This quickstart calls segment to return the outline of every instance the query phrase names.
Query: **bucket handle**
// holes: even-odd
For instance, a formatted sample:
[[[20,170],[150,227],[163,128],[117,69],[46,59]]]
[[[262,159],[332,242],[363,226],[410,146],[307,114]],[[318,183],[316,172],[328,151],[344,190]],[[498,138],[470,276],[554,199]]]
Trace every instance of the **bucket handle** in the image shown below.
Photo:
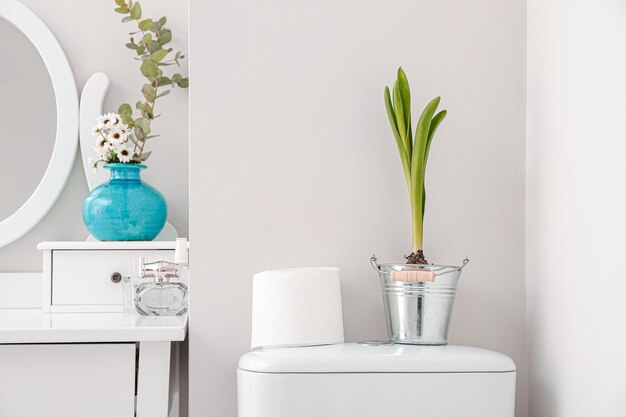
[[[380,267],[378,263],[377,262],[377,258],[374,253],[370,259],[370,263],[372,267],[375,271],[380,272]],[[470,261],[467,257],[462,261],[462,265],[457,269],[460,273]],[[438,275],[443,275],[453,271],[449,271],[440,274]]]

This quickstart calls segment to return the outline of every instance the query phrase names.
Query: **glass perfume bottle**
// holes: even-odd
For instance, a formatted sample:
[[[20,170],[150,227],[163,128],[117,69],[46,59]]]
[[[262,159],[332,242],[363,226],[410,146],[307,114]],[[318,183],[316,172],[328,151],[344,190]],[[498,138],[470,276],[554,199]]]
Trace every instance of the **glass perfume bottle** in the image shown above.
[[[134,302],[136,310],[142,315],[165,316],[181,315],[187,312],[188,287],[179,280],[179,273],[177,264],[164,261],[143,263],[141,269],[141,277],[136,282],[134,293]]]

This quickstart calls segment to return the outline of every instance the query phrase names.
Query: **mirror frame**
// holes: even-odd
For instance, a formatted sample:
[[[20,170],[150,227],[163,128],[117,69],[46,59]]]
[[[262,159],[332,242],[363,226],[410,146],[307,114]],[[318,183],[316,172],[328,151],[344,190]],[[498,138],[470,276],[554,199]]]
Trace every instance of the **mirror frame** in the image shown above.
[[[72,70],[60,44],[42,20],[29,9],[17,0],[1,0],[0,5],[0,16],[16,26],[32,43],[39,53],[48,71],[54,89],[57,116],[56,136],[50,161],[41,181],[26,202],[11,215],[0,222],[0,247],[5,246],[20,238],[34,227],[45,216],[55,203],[64,188],[73,167],[78,145],[78,123],[79,111],[77,90]]]

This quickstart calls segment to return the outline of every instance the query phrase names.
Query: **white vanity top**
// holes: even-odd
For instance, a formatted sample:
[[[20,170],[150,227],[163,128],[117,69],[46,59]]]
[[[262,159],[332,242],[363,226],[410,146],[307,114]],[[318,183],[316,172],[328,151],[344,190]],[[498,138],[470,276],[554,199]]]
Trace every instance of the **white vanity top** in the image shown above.
[[[40,309],[0,309],[0,344],[19,343],[78,343],[101,342],[179,341],[183,341],[186,336],[188,319],[187,315],[166,317],[143,316],[126,313],[58,313],[46,314]]]
[[[174,250],[176,247],[176,241],[46,241],[38,244],[36,249],[43,250]]]

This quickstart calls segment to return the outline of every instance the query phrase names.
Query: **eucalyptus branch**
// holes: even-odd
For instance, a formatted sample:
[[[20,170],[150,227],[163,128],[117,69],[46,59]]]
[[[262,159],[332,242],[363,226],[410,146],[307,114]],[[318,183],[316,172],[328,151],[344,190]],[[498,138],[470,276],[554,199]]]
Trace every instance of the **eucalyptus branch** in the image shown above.
[[[168,94],[176,87],[185,88],[189,87],[189,79],[178,73],[168,75],[164,73],[164,67],[175,64],[180,67],[180,60],[185,58],[181,51],[173,52],[173,48],[165,46],[172,40],[172,31],[165,26],[168,18],[162,17],[156,21],[150,18],[142,19],[142,10],[139,2],[131,0],[115,0],[117,7],[115,11],[124,15],[122,22],[136,22],[138,30],[129,33],[130,39],[126,47],[136,52],[136,58],[141,61],[140,70],[147,81],[142,87],[143,100],[137,101],[134,108],[140,111],[140,115],[133,119],[133,108],[127,103],[121,104],[117,110],[123,121],[132,131],[130,138],[134,145],[133,154],[133,161],[138,163],[146,161],[151,152],[144,152],[145,145],[147,140],[159,136],[152,134],[151,123],[156,117],[154,111],[156,100]],[[141,39],[136,42],[134,35],[141,34]],[[159,88],[163,88],[170,85],[169,89],[159,92]]]

